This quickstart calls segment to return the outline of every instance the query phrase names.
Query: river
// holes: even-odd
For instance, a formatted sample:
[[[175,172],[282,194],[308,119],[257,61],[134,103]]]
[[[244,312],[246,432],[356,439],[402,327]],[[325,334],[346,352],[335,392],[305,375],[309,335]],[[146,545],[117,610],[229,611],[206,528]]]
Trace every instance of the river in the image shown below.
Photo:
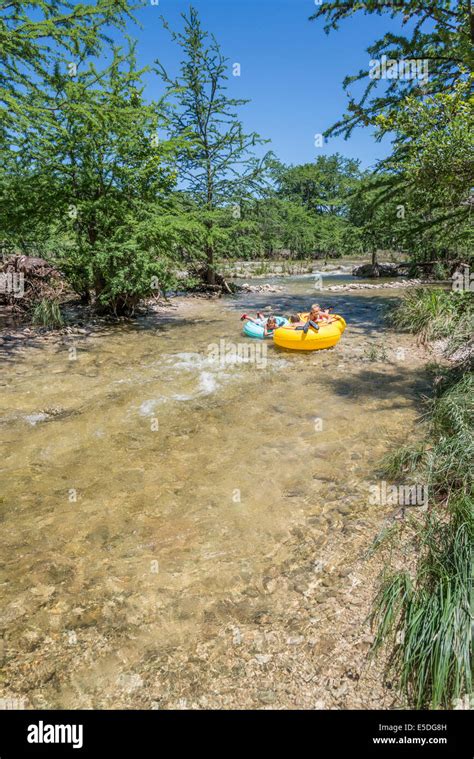
[[[385,330],[382,315],[388,300],[401,294],[395,289],[315,294],[311,277],[278,279],[282,293],[253,294],[220,300],[176,300],[179,307],[164,318],[153,315],[91,335],[23,346],[2,362],[0,434],[3,442],[1,508],[2,528],[1,697],[21,699],[26,706],[46,708],[376,708],[397,703],[377,664],[365,664],[371,634],[364,622],[378,569],[377,560],[367,558],[367,550],[390,513],[390,507],[370,506],[368,494],[382,454],[415,433],[420,393],[426,385],[421,358],[412,338]],[[349,328],[335,349],[302,354],[281,351],[269,343],[261,353],[240,356],[238,346],[249,342],[241,336],[240,312],[272,306],[276,314],[305,310],[317,299],[345,316]]]

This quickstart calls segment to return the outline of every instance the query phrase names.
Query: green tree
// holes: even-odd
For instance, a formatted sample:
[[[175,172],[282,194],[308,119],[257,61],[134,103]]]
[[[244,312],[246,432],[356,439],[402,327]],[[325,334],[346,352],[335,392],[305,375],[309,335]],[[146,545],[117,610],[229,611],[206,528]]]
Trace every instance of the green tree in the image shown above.
[[[320,256],[333,257],[361,252],[361,237],[350,217],[350,210],[354,194],[360,185],[362,175],[360,170],[358,161],[345,158],[338,153],[331,156],[319,156],[314,163],[288,167],[277,165],[274,170],[277,197],[283,202],[281,218],[284,230],[282,234],[286,245],[294,252],[305,255],[315,253]]]
[[[351,205],[351,218],[364,229],[363,236],[374,257],[378,248],[396,248],[409,252],[411,260],[418,263],[469,256],[472,245],[472,179],[474,166],[473,157],[473,112],[469,97],[469,82],[460,80],[451,93],[441,93],[428,97],[421,101],[415,96],[407,96],[403,107],[396,114],[380,115],[376,120],[377,127],[385,131],[390,130],[395,136],[393,153],[379,164],[376,173],[365,177]]]
[[[54,232],[53,236],[62,240],[58,261],[74,288],[86,298],[94,290],[98,307],[118,313],[133,309],[139,299],[167,281],[171,251],[161,244],[157,220],[169,208],[171,191],[176,181],[174,142],[161,139],[157,130],[166,127],[162,104],[145,102],[143,96],[142,72],[137,70],[134,51],[132,47],[126,54],[115,48],[111,65],[98,73],[93,65],[73,78],[57,66],[49,85],[55,89],[58,107],[44,113],[29,131],[20,137],[10,153],[10,163],[15,165],[15,177],[23,177],[23,191],[45,196],[41,211]],[[145,229],[151,225],[155,232],[153,239]],[[169,226],[163,233],[163,240],[169,240]],[[30,115],[33,120],[35,111],[33,105]]]
[[[103,28],[112,25],[123,26],[124,20],[130,16],[130,3],[125,0],[98,0],[94,3],[77,3],[66,0],[30,0],[25,3],[7,0],[0,0],[0,125],[3,130],[15,126],[17,118],[24,122],[25,114],[24,109],[25,103],[40,93],[44,99],[45,94],[44,83],[58,65],[81,64],[87,56],[99,54],[105,39]],[[54,108],[57,104],[52,97],[44,106]]]
[[[406,199],[409,210],[410,225],[406,229],[407,242],[415,243],[417,237],[424,240],[428,254],[435,257],[437,248],[449,255],[453,252],[472,250],[472,230],[471,217],[474,200],[472,193],[472,181],[474,174],[474,118],[473,101],[470,97],[470,81],[459,80],[451,92],[432,95],[421,101],[412,95],[407,98],[403,108],[396,114],[378,117],[376,123],[382,131],[390,130],[396,137],[393,153],[383,164],[384,170],[390,172],[392,193],[394,188],[398,196]]]
[[[204,279],[210,286],[215,283],[216,226],[219,209],[229,205],[238,210],[245,199],[260,191],[264,176],[267,157],[259,160],[253,153],[256,146],[264,142],[255,132],[246,134],[235,110],[249,101],[229,97],[227,93],[229,62],[224,56],[215,38],[203,30],[197,11],[192,6],[187,14],[181,14],[185,25],[182,32],[171,32],[172,38],[182,50],[184,55],[179,74],[174,77],[168,74],[163,65],[157,60],[157,71],[167,86],[168,95],[176,102],[170,116],[171,135],[187,140],[179,154],[180,180],[199,205],[201,218],[206,230],[204,250]]]
[[[318,156],[315,162],[292,167],[283,167],[276,171],[276,177],[279,196],[301,203],[305,208],[316,213],[342,213],[348,196],[353,189],[360,175],[359,162],[355,160],[345,158],[339,154],[328,156]]]
[[[473,66],[474,18],[471,0],[437,0],[431,3],[420,0],[366,0],[362,3],[330,0],[321,4],[311,19],[325,19],[325,33],[338,29],[341,22],[357,14],[384,15],[401,20],[407,31],[403,34],[387,32],[367,49],[370,58],[369,67],[345,78],[343,85],[349,96],[348,112],[328,130],[328,134],[349,136],[356,126],[366,126],[374,122],[377,115],[397,112],[407,95],[411,94],[421,99],[427,94],[443,93],[464,77],[466,71]],[[414,78],[395,76],[399,62],[408,59],[428,63],[428,77]],[[381,83],[380,79],[369,77],[371,60],[379,60],[386,55],[387,62],[394,61],[393,73]],[[360,81],[367,83],[362,96],[357,101],[351,94],[351,85]]]
[[[351,97],[348,111],[343,118],[327,130],[327,134],[342,134],[347,138],[357,125],[374,126],[377,140],[388,134],[395,136],[392,155],[378,165],[374,174],[365,178],[352,203],[351,217],[358,216],[362,225],[364,245],[371,251],[375,265],[378,249],[396,247],[407,251],[415,262],[449,257],[467,249],[470,243],[469,220],[472,207],[472,104],[468,71],[472,58],[474,18],[469,0],[425,3],[415,0],[399,3],[368,0],[365,4],[324,3],[311,18],[325,18],[327,32],[338,27],[340,22],[359,12],[401,18],[408,31],[404,34],[387,33],[367,50],[374,62],[386,56],[385,69],[386,79],[382,82],[365,70],[346,78],[344,85],[348,92],[355,81],[367,82],[362,98],[357,102]],[[406,71],[399,68],[401,61],[413,60],[428,64],[428,75],[421,78],[406,76]]]

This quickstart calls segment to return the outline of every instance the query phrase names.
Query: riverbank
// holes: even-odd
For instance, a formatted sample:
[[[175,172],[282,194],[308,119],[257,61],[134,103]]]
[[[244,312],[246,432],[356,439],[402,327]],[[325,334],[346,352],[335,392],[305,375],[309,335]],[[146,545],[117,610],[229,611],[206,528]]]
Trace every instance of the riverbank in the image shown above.
[[[472,617],[470,606],[472,583],[472,551],[474,532],[473,467],[474,441],[473,410],[473,308],[472,293],[437,288],[411,293],[390,315],[390,321],[400,329],[410,330],[437,355],[437,363],[431,365],[432,389],[425,401],[421,436],[392,451],[381,464],[383,474],[392,482],[405,483],[398,501],[411,515],[386,532],[380,544],[386,555],[386,572],[374,602],[373,619],[377,632],[375,648],[389,655],[392,673],[399,689],[407,696],[411,709],[472,709]],[[413,503],[423,507],[412,509]]]
[[[226,278],[237,279],[256,279],[268,277],[276,278],[314,274],[349,275],[360,269],[361,273],[357,275],[363,278],[374,277],[371,260],[353,255],[336,258],[313,258],[295,260],[289,257],[281,259],[239,260],[229,260],[223,259],[218,262],[218,269]],[[397,271],[397,266],[408,267],[406,256],[398,255],[391,257],[389,261],[379,261],[379,272],[377,277],[393,276],[402,276],[401,271]],[[365,269],[368,274],[363,274]]]
[[[367,663],[366,655],[372,639],[366,620],[380,564],[368,551],[377,535],[395,516],[392,508],[371,505],[369,496],[378,460],[395,442],[404,440],[417,419],[419,394],[425,386],[422,351],[408,335],[396,336],[385,328],[381,317],[392,293],[331,294],[328,304],[348,318],[348,329],[336,349],[306,356],[282,353],[269,344],[264,364],[210,359],[210,345],[241,341],[239,313],[269,306],[275,313],[295,311],[313,297],[311,283],[288,281],[284,293],[253,293],[226,300],[186,299],[163,317],[151,314],[65,342],[23,346],[2,369],[2,436],[6,445],[2,551],[6,564],[5,604],[0,621],[4,644],[1,698],[25,698],[27,706],[52,708],[392,708],[402,705],[379,662]]]
[[[379,282],[381,283],[368,282],[354,283],[328,286],[326,289],[330,292],[339,292],[360,290],[401,289],[440,284],[440,282],[433,280],[409,279],[387,282]]]

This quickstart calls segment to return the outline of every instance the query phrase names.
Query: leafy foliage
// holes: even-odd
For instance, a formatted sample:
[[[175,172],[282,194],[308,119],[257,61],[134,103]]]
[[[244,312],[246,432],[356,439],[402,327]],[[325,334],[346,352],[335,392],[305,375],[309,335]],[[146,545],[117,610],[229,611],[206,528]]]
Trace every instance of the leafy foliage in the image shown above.
[[[337,29],[343,21],[358,14],[383,15],[401,21],[406,30],[404,34],[386,33],[368,48],[368,67],[343,81],[349,97],[348,113],[327,130],[327,134],[350,136],[354,128],[373,126],[378,140],[387,134],[395,134],[394,149],[389,159],[380,162],[374,175],[369,177],[358,193],[366,210],[363,241],[364,249],[387,248],[387,230],[390,230],[390,247],[408,252],[414,261],[446,260],[468,256],[472,250],[472,239],[473,114],[469,71],[473,63],[474,19],[469,0],[447,0],[427,4],[418,0],[408,0],[398,3],[391,0],[369,0],[363,3],[343,3],[331,1],[322,3],[311,19],[324,19],[326,33]],[[427,65],[428,75],[424,77],[399,75],[398,65],[406,61]],[[380,60],[386,56],[386,79],[370,77],[370,66]],[[350,92],[359,81],[366,86],[358,101]]]
[[[374,82],[341,129],[348,133],[358,123],[374,124],[380,136],[390,131],[395,137],[393,154],[373,172],[362,172],[357,161],[334,154],[300,166],[284,166],[270,153],[261,151],[265,141],[257,133],[245,131],[239,113],[247,101],[229,95],[229,64],[215,38],[204,30],[194,7],[184,16],[181,31],[169,31],[184,56],[177,75],[170,75],[158,61],[155,69],[166,91],[161,102],[148,102],[144,87],[146,69],[137,69],[134,46],[115,48],[106,33],[109,26],[122,27],[134,8],[129,3],[99,0],[94,4],[36,0],[0,4],[0,103],[3,108],[0,130],[0,236],[3,251],[34,253],[58,264],[71,285],[85,299],[94,298],[99,308],[117,313],[132,310],[140,299],[200,273],[212,287],[216,279],[217,259],[270,257],[282,251],[291,258],[372,254],[375,262],[378,251],[408,253],[413,261],[439,260],[439,273],[449,275],[449,258],[469,259],[471,248],[472,105],[467,74],[466,13],[462,4],[449,4],[441,11],[412,1],[404,3],[407,38],[387,35],[373,46],[371,54],[415,55],[416,51],[432,55],[434,80],[421,93],[416,82],[391,81],[379,99],[369,100],[377,91]],[[332,27],[359,10],[359,4],[326,3],[315,13]],[[368,0],[365,12],[399,14],[393,3]],[[106,52],[110,64],[99,67],[96,58]],[[448,94],[446,83],[456,82]]]
[[[396,115],[377,117],[376,124],[382,131],[391,130],[396,136],[394,149],[391,156],[380,164],[386,178],[382,184],[378,203],[395,196],[404,209],[405,224],[398,227],[398,239],[400,244],[419,250],[432,258],[447,257],[460,254],[469,257],[473,244],[471,216],[473,204],[472,189],[472,178],[474,174],[474,113],[470,96],[471,80],[465,81],[460,80],[452,92],[433,95],[421,101],[410,95]]]
[[[122,27],[126,18],[130,18],[130,4],[124,0],[98,0],[94,3],[75,3],[68,0],[30,0],[26,3],[14,2],[0,2],[0,125],[3,130],[25,128],[26,115],[25,105],[40,94],[43,99],[45,95],[44,83],[58,66],[82,62],[87,56],[98,55],[106,39],[104,28],[111,25]],[[57,102],[52,97],[44,107],[56,108]]]
[[[345,78],[344,87],[349,95],[348,112],[327,132],[348,137],[356,126],[368,126],[379,115],[395,115],[410,94],[422,100],[425,96],[448,91],[465,76],[465,71],[472,67],[472,45],[474,41],[474,24],[469,0],[443,0],[427,3],[422,0],[404,0],[398,3],[391,0],[366,0],[362,3],[341,2],[337,0],[329,0],[321,4],[311,19],[324,19],[326,33],[338,29],[341,22],[357,14],[385,16],[401,21],[406,30],[404,34],[386,33],[369,47],[367,52],[371,60],[378,60],[385,55],[389,61],[414,60],[428,62],[429,74],[428,79],[389,77],[381,83],[377,78],[369,78],[369,67]],[[357,100],[349,93],[353,84],[360,81],[366,83],[363,95]]]

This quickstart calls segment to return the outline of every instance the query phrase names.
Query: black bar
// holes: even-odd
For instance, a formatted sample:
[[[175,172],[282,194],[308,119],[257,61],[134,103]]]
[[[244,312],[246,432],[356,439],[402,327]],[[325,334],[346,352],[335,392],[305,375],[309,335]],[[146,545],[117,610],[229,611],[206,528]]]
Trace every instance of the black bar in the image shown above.
[[[472,713],[468,711],[215,711],[12,711],[0,711],[0,759],[21,759],[25,757],[108,757],[113,756],[152,757],[183,751],[202,752],[221,755],[240,750],[246,756],[260,750],[265,757],[273,749],[282,754],[285,746],[291,748],[291,757],[303,752],[311,757],[353,756],[394,757],[398,756],[472,759]]]

